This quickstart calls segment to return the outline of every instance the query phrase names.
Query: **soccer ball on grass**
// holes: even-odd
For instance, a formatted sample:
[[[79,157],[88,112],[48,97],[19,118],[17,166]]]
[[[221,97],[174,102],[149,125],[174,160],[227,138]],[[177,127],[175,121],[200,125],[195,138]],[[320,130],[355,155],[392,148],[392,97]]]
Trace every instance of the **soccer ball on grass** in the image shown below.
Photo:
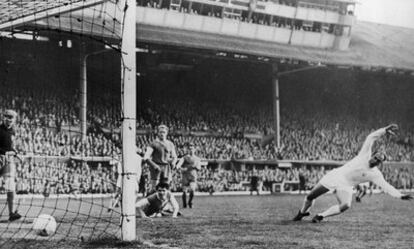
[[[34,219],[33,224],[33,229],[37,235],[44,236],[49,236],[54,234],[57,226],[56,221],[51,215],[45,214],[41,214],[36,218]]]

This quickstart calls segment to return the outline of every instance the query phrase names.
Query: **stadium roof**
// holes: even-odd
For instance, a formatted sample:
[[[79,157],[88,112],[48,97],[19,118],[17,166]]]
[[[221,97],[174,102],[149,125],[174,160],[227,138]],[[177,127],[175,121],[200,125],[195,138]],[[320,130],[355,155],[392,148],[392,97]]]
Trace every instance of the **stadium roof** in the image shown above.
[[[138,24],[137,29],[137,38],[138,42],[177,46],[181,48],[203,49],[269,57],[291,59],[316,63],[321,63],[330,65],[347,66],[367,68],[378,68],[414,71],[414,42],[414,29],[400,27],[359,21],[352,27],[352,37],[348,50],[342,51],[330,49],[318,49],[306,47],[292,46],[275,43],[240,38],[236,38],[229,36],[189,31]],[[60,20],[53,20],[49,19],[47,22],[50,27],[59,27],[66,30],[76,32],[85,33],[85,30],[94,30],[87,25],[83,24],[82,29],[76,26],[76,21],[66,24]],[[95,33],[102,36],[102,30],[100,29]],[[114,33],[108,34],[107,37],[113,37]]]
[[[353,4],[351,3],[359,3],[359,1],[355,0],[328,0],[330,1],[322,0],[314,0],[310,2],[319,2],[325,4],[328,2],[336,2],[349,3]],[[307,2],[310,0],[302,0],[299,2]]]
[[[197,33],[179,30],[169,29],[145,25],[139,25],[137,31],[137,39],[143,42],[183,46],[194,48],[210,49],[218,51],[223,51],[278,58],[288,58],[305,61],[345,66],[351,66],[367,68],[383,68],[398,69],[414,71],[414,43],[410,42],[414,40],[414,29],[364,22],[359,22],[353,27],[351,43],[348,50],[344,51],[332,50],[333,49],[326,50],[295,46],[291,46],[280,44],[239,38],[235,39],[233,37],[203,33]]]

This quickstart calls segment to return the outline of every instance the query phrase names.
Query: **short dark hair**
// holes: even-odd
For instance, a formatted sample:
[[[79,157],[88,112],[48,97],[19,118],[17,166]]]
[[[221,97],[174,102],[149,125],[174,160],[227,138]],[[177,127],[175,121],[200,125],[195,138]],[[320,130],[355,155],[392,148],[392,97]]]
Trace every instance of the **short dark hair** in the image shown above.
[[[156,187],[157,190],[161,188],[169,189],[170,187],[168,183],[164,182],[160,182]]]

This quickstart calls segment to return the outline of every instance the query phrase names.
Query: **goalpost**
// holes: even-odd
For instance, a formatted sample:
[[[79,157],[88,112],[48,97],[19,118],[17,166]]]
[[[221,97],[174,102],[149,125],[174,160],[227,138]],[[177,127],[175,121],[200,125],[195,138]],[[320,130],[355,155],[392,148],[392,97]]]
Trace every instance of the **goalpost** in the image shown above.
[[[122,47],[122,51],[123,87],[123,108],[124,112],[122,128],[123,161],[124,169],[122,177],[123,181],[122,206],[122,239],[125,241],[131,241],[136,239],[135,186],[134,167],[138,166],[133,164],[136,152],[136,90],[136,55],[135,51],[136,43],[136,0],[126,0],[126,4],[124,18],[124,26]]]
[[[35,107],[28,104],[21,110],[17,106],[12,106],[30,123],[30,130],[40,130],[41,136],[52,134],[56,137],[68,139],[61,145],[59,141],[54,141],[62,150],[57,153],[55,148],[43,154],[32,148],[36,142],[18,133],[16,143],[19,147],[18,151],[24,160],[18,167],[24,168],[25,163],[31,169],[33,164],[41,168],[42,173],[32,176],[21,174],[24,179],[17,178],[17,181],[40,183],[55,190],[60,186],[71,190],[41,195],[36,189],[24,190],[24,199],[17,197],[16,204],[23,216],[23,223],[0,225],[0,247],[7,241],[34,237],[28,222],[41,213],[49,213],[58,219],[56,238],[64,240],[72,236],[74,230],[80,234],[73,235],[78,239],[115,235],[123,241],[136,241],[135,187],[136,183],[136,89],[136,0],[75,0],[33,1],[18,0],[0,2],[0,66],[6,66],[5,73],[0,73],[0,81],[6,82],[7,88],[17,88],[25,83],[19,82],[19,78],[26,78],[14,72],[21,62],[40,81],[46,80],[48,75],[37,74],[39,70],[47,73],[57,67],[60,71],[52,74],[51,78],[66,81],[69,89],[73,82],[90,78],[88,74],[94,74],[92,81],[108,80],[108,90],[103,87],[97,91],[87,91],[89,82],[80,89],[80,95],[74,94],[79,100],[81,116],[76,118],[72,117],[73,106],[65,107],[63,113],[47,113],[41,109],[46,121],[39,125],[37,120],[30,120],[30,115],[36,118],[31,109]],[[122,204],[120,210],[106,212],[108,197],[114,193],[105,189],[105,194],[95,194],[89,193],[94,176],[91,172],[94,168],[100,174],[102,186],[111,185],[108,189],[116,189],[112,162],[120,153],[122,164]],[[88,181],[62,182],[53,175],[53,171],[60,176],[80,169],[85,167],[91,175],[81,176]],[[16,46],[33,50],[24,61],[14,60],[12,50],[6,48]],[[110,110],[106,110],[106,117],[98,117],[103,106],[99,106],[100,90],[109,96]],[[84,54],[92,54],[90,59],[91,69],[86,68],[86,56],[84,73],[72,73],[74,66],[79,69]],[[69,57],[60,60],[58,55],[49,59],[49,68],[37,69],[50,49],[50,54],[59,53]],[[79,42],[88,41],[87,53],[78,55],[79,60],[74,59]],[[113,96],[112,81],[121,83],[118,96]],[[94,125],[95,117],[102,120],[102,126],[98,130],[89,131]],[[96,104],[86,110],[86,100],[91,95]],[[112,67],[119,67],[119,72],[105,79]],[[109,48],[117,53],[116,57],[107,53],[95,53]],[[58,41],[58,48],[47,48],[39,42],[54,44]],[[29,40],[33,43],[13,44],[13,39]],[[34,99],[26,100],[24,92],[17,100],[28,103]],[[1,217],[6,213],[5,205],[0,202]],[[100,146],[99,155],[95,155],[93,146]],[[73,189],[80,193],[75,199],[71,197]],[[121,219],[120,226],[113,220],[114,215]],[[49,115],[61,116],[70,120],[63,120],[59,117],[49,119]],[[24,120],[19,120],[18,128],[23,130]],[[98,139],[105,141],[104,145],[92,143]],[[44,84],[45,89],[50,88],[49,82]],[[43,52],[35,52],[39,46]],[[117,121],[121,121],[121,125],[117,127]],[[15,97],[10,90],[11,99]],[[102,62],[108,58],[109,63]],[[55,121],[56,125],[48,126]],[[42,103],[42,98],[37,101]],[[2,106],[0,111],[6,108]],[[81,165],[77,168],[73,165]]]

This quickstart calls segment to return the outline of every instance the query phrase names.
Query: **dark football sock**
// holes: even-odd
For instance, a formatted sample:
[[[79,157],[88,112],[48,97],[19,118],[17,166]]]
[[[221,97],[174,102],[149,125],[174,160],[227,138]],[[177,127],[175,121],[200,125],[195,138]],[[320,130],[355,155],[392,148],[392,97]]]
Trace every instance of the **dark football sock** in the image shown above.
[[[194,196],[194,192],[192,190],[189,194],[189,203],[193,203],[192,202]]]
[[[14,192],[7,192],[7,200],[9,212],[9,214],[11,214],[15,211],[13,209],[14,201]]]
[[[183,207],[186,208],[187,204],[187,195],[185,191],[184,191],[182,195]]]

